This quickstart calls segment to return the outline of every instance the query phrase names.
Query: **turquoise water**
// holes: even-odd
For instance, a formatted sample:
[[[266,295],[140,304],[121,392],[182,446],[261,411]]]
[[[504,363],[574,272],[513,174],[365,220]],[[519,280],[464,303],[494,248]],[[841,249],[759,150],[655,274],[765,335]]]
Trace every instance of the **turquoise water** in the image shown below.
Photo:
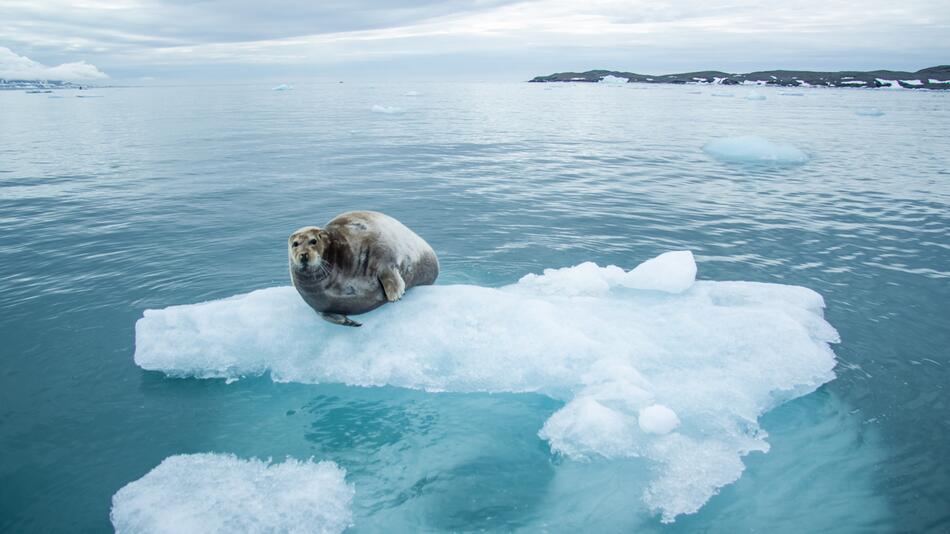
[[[713,97],[692,87],[617,87],[526,84],[360,85],[325,83],[277,93],[264,86],[101,89],[94,100],[0,92],[0,528],[10,531],[108,531],[111,496],[173,454],[215,451],[253,457],[329,459],[344,467],[357,492],[353,505],[355,531],[569,530],[628,531],[936,531],[950,529],[950,418],[946,398],[950,336],[950,94],[816,89],[797,97],[759,88],[766,101]],[[537,430],[563,403],[535,394],[435,394],[399,389],[273,383],[267,376],[238,381],[171,379],[133,364],[134,324],[145,309],[205,301],[287,283],[285,238],[292,230],[353,208],[383,210],[415,229],[440,253],[441,282],[501,286],[532,272],[590,261],[629,267],[667,250],[689,249],[695,253],[701,279],[773,282],[808,286],[826,297],[826,319],[839,330],[837,380],[762,417],[773,450],[745,457],[746,472],[694,514],[664,525],[639,502],[645,476],[642,464],[617,460],[572,461],[553,454]],[[811,157],[803,166],[722,164],[700,150],[712,138],[749,134],[795,145]],[[877,118],[855,114],[869,107],[885,112]],[[400,108],[397,113],[372,112],[373,105]]]

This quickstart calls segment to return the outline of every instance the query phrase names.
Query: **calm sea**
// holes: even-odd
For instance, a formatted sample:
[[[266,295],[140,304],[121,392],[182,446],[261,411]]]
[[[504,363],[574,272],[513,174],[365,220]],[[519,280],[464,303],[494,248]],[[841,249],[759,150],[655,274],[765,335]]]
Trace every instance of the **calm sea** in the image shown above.
[[[533,84],[327,84],[277,91],[263,85],[104,89],[56,95],[0,92],[0,531],[109,532],[111,496],[173,454],[215,451],[253,457],[329,459],[344,467],[358,491],[353,504],[355,531],[569,530],[624,531],[950,531],[950,182],[950,93],[858,90],[804,90],[800,96],[758,88],[767,100],[746,100],[747,89]],[[837,380],[762,417],[772,451],[748,455],[744,476],[712,498],[699,512],[665,526],[638,503],[643,479],[612,460],[577,462],[553,455],[536,431],[562,403],[536,394],[435,394],[399,389],[273,383],[267,376],[239,381],[172,379],[133,364],[134,324],[145,309],[198,302],[288,283],[285,237],[292,231],[351,209],[374,209],[393,215],[424,236],[441,255],[441,282],[501,286],[532,272],[590,261],[629,268],[664,251],[688,249],[696,254],[700,279],[757,281],[804,285],[827,299],[826,317],[839,331]],[[797,146],[811,157],[803,166],[721,164],[700,150],[711,138],[752,134]],[[870,107],[884,115],[858,115]]]

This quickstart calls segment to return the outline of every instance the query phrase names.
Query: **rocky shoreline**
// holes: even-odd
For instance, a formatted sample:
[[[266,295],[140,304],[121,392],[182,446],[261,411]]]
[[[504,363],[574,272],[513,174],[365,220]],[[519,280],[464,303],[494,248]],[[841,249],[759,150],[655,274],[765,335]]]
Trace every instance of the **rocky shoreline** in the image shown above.
[[[75,89],[82,89],[90,87],[86,84],[76,84],[68,81],[52,80],[34,80],[12,79],[6,79],[0,78],[0,91],[7,90],[22,90],[38,92],[51,92],[52,90]]]
[[[779,70],[761,71],[742,74],[713,71],[705,71],[660,75],[647,75],[628,72],[605,70],[594,70],[583,72],[564,72],[536,77],[528,81],[536,83],[555,82],[589,82],[692,84],[749,85],[766,85],[788,87],[814,87],[891,88],[950,90],[950,64],[922,69],[916,72],[894,71],[889,70],[824,72]]]

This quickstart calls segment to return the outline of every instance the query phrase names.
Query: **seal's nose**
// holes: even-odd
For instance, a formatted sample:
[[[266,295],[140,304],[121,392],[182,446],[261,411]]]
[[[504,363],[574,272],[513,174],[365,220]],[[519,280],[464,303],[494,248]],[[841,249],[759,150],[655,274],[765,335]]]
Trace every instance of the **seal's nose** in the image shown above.
[[[299,257],[300,261],[306,263],[308,260],[309,262],[309,254],[307,253],[302,253]]]

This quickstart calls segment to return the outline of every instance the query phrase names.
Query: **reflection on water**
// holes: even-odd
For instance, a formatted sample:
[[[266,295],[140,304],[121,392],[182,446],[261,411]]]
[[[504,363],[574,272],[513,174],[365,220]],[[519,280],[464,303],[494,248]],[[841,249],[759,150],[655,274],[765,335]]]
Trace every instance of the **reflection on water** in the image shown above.
[[[950,482],[946,390],[950,336],[950,113],[947,94],[828,90],[757,102],[695,95],[680,87],[616,88],[573,86],[546,91],[535,83],[410,86],[297,85],[295,92],[252,87],[101,90],[103,99],[36,100],[12,91],[0,94],[0,491],[0,530],[107,530],[110,495],[172,454],[211,451],[272,458],[316,456],[340,462],[356,486],[356,530],[548,529],[598,527],[602,530],[753,530],[781,522],[810,530],[888,530],[897,517],[902,530],[945,529],[950,525]],[[284,237],[302,224],[318,224],[352,207],[383,210],[418,230],[440,253],[443,281],[499,286],[527,273],[591,260],[628,267],[666,250],[688,248],[696,252],[700,278],[754,280],[806,285],[826,296],[828,320],[840,330],[838,379],[813,395],[779,408],[763,419],[773,451],[746,458],[747,472],[695,515],[664,528],[639,505],[638,467],[600,461],[572,462],[553,457],[535,432],[560,404],[535,395],[452,395],[332,386],[164,379],[132,365],[132,325],[144,309],[216,298],[286,283]],[[808,152],[810,163],[793,169],[718,164],[699,150],[712,137],[758,134]],[[404,108],[401,114],[371,113],[373,103]],[[872,107],[885,111],[882,117],[856,116],[853,110]]]

